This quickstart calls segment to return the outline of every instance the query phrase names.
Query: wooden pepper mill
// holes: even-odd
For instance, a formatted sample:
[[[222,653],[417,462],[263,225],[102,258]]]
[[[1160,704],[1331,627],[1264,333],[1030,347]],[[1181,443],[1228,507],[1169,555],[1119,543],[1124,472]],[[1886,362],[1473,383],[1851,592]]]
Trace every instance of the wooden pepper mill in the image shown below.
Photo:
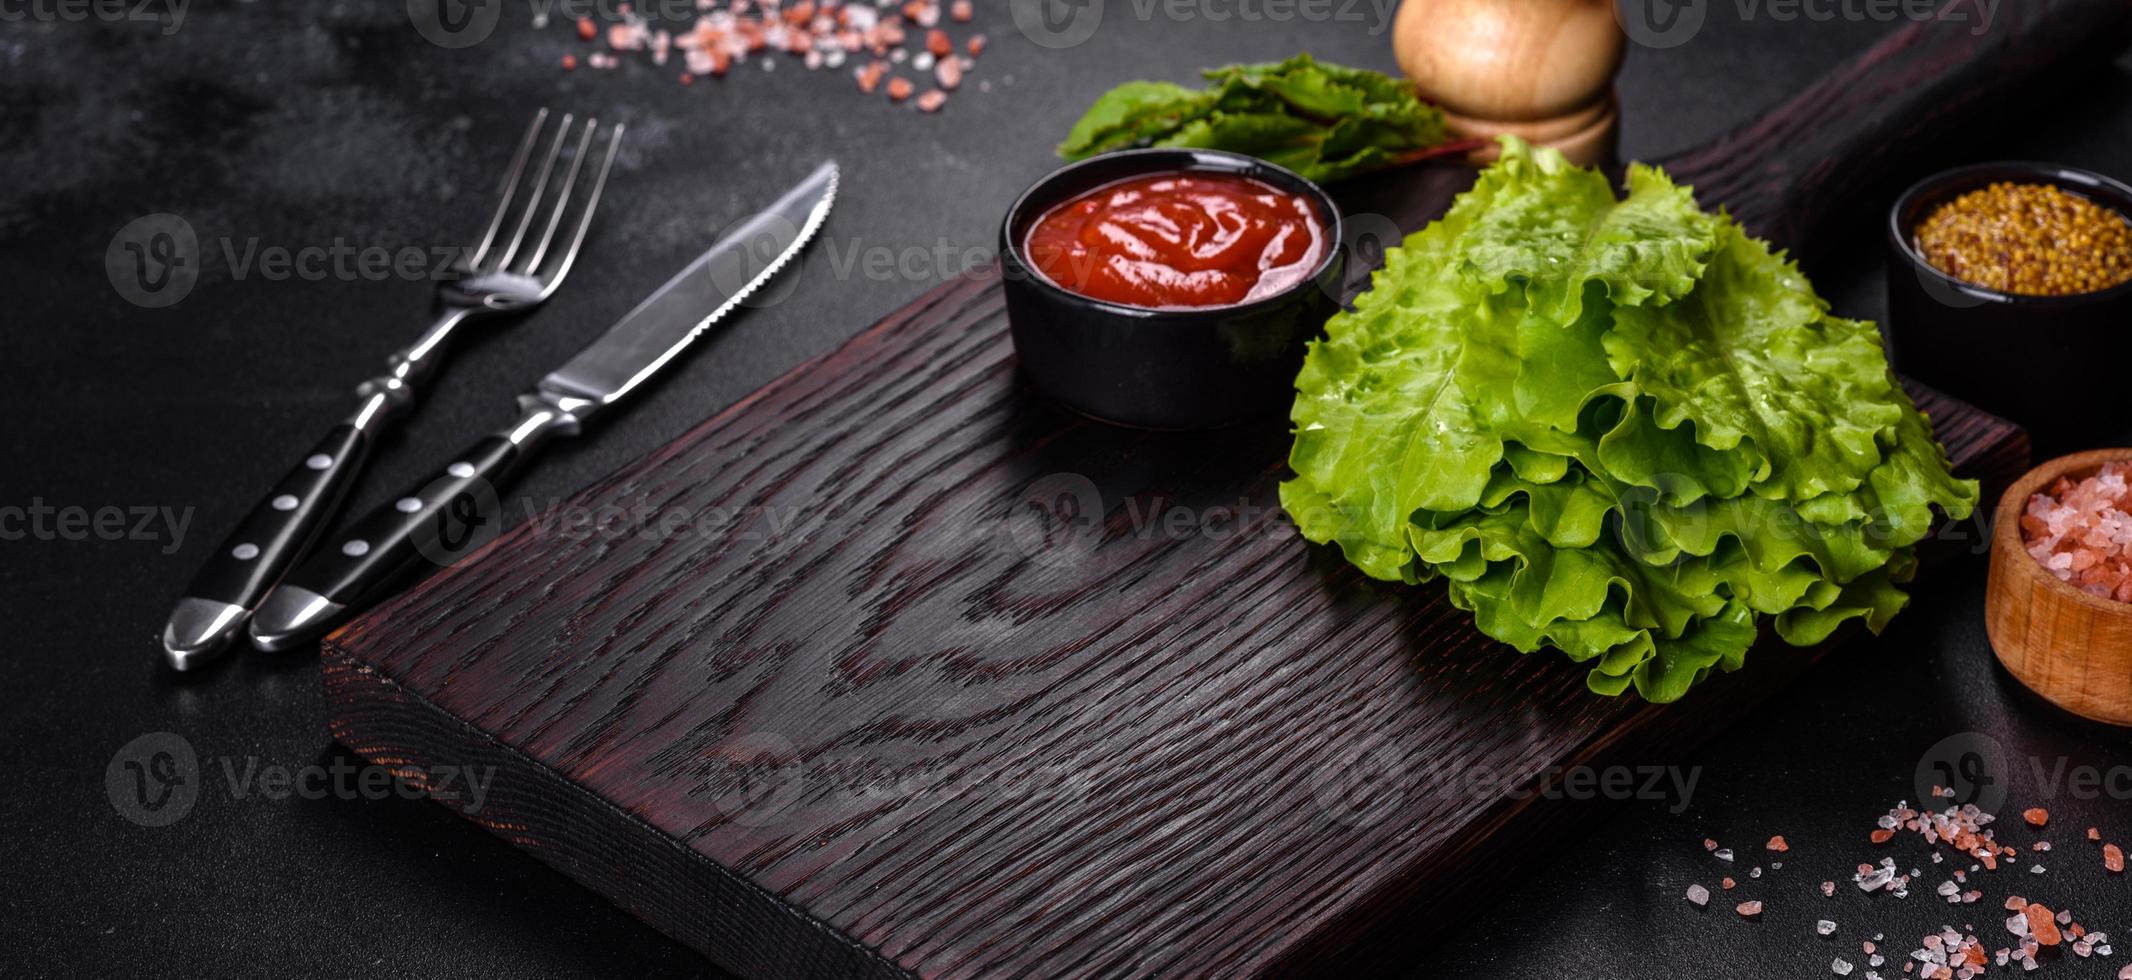
[[[1616,147],[1618,113],[1613,81],[1622,59],[1625,39],[1613,13],[1613,0],[1403,0],[1394,21],[1394,49],[1398,62],[1424,98],[1441,106],[1454,137],[1489,137],[1508,132],[1535,144],[1554,147],[1582,166],[1611,161]],[[1476,163],[1493,159],[1498,150],[1493,144],[1474,153]]]

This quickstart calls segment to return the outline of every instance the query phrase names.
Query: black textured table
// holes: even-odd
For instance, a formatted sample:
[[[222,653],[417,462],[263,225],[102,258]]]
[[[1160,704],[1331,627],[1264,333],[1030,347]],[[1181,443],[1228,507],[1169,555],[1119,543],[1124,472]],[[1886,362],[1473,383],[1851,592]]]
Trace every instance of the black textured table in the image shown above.
[[[543,313],[472,342],[404,435],[389,442],[353,502],[366,508],[507,414],[516,390],[570,353],[735,219],[825,155],[843,160],[849,178],[826,242],[809,255],[805,288],[732,324],[597,439],[561,446],[521,483],[510,512],[522,515],[628,462],[987,254],[999,213],[1051,161],[1050,146],[1094,94],[1132,76],[1185,79],[1194,67],[1295,53],[1390,69],[1389,39],[1373,5],[1331,6],[1332,20],[1265,21],[1266,6],[1213,3],[1177,8],[1116,2],[1086,44],[1046,49],[1017,33],[1004,9],[979,12],[992,46],[942,114],[927,117],[857,93],[847,73],[752,65],[683,88],[668,69],[559,70],[574,41],[563,25],[533,30],[528,5],[509,5],[486,43],[450,50],[422,39],[401,4],[214,4],[187,8],[179,26],[0,20],[0,266],[9,276],[0,381],[0,593],[11,694],[0,729],[17,788],[0,796],[0,974],[689,975],[711,972],[696,956],[434,803],[395,797],[325,737],[315,660],[254,654],[183,679],[160,667],[154,637],[169,604],[206,551],[418,323],[430,288],[418,278],[268,275],[246,249],[456,245],[489,194],[485,175],[535,104],[598,113],[633,126],[589,264]],[[2110,962],[2056,962],[2045,975],[2106,977],[2132,958],[2132,881],[2106,877],[2078,830],[2092,823],[2132,843],[2132,766],[2126,736],[2075,724],[2029,700],[1991,661],[1981,626],[1982,561],[1945,566],[1884,638],[1853,643],[1716,743],[1645,762],[1696,774],[1689,797],[1592,808],[1592,829],[1458,924],[1415,975],[1465,977],[1828,975],[1829,959],[1879,931],[1898,957],[1928,928],[1974,922],[1995,946],[2006,891],[2065,905],[2127,942]],[[1956,911],[1923,890],[1900,902],[1844,885],[1876,816],[1911,789],[1936,742],[1968,731],[1995,741],[2010,802],[2054,811],[2049,875],[2000,872],[1985,903]],[[1871,42],[1886,24],[1790,19],[1709,3],[1700,33],[1675,48],[1633,47],[1621,80],[1626,154],[1657,157],[1720,132]],[[1992,157],[2036,157],[2132,176],[2132,63],[2122,62],[1915,161],[1912,173]],[[162,310],[136,307],[111,285],[104,257],[123,227],[150,214],[177,214],[199,236],[202,276],[183,301]],[[199,759],[198,799],[173,823],[118,804],[142,735],[171,732]],[[1880,315],[1877,210],[1808,259],[1820,285],[1847,316]],[[1699,847],[1707,835],[1740,849],[1742,869],[1770,834],[1788,836],[1786,863],[1699,913],[1679,899],[1686,884],[1726,874]],[[279,791],[275,774],[309,768],[325,792]],[[1769,903],[1760,923],[1730,914],[1736,894]],[[2084,765],[2106,777],[2099,793],[2077,793],[2070,776]],[[1821,917],[1840,923],[1831,940],[1812,935]]]

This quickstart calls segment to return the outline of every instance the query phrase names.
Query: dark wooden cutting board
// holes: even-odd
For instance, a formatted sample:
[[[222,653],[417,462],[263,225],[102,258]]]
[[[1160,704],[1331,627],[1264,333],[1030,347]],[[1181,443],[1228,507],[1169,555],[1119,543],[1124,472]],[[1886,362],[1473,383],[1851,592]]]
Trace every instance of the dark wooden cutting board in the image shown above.
[[[1815,654],[1765,645],[1748,666],[1665,708],[1587,694],[1580,671],[1554,654],[1522,656],[1482,637],[1435,589],[1376,584],[1297,536],[1275,504],[1288,438],[1282,423],[1172,435],[1116,429],[1070,415],[1031,395],[1017,379],[997,284],[978,278],[948,283],[863,333],[337,633],[322,650],[334,737],[414,780],[440,764],[498,767],[478,822],[731,970],[754,976],[1262,975],[1396,957],[1444,905],[1468,900],[1558,837],[1578,808],[1525,790],[1568,766],[1679,761],[1693,741],[1777,689]],[[2002,8],[2003,37],[1974,38],[1936,24],[1908,29],[1765,120],[1671,165],[1782,241],[1800,241],[1843,182],[1883,157],[1878,139],[1946,111],[2122,23],[2123,6]],[[1962,472],[2001,486],[2026,464],[2020,429],[1926,390],[1914,389]],[[1472,171],[1441,165],[1350,188],[1344,204],[1413,227],[1439,211]],[[1807,114],[1847,121],[1814,129]]]

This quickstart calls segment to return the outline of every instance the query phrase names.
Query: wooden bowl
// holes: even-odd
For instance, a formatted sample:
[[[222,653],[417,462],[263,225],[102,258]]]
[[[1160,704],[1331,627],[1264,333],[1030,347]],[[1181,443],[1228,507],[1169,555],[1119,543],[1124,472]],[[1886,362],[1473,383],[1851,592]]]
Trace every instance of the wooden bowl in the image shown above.
[[[2010,673],[2038,695],[2078,716],[2111,724],[2132,726],[2132,605],[2091,595],[2056,578],[2026,551],[2019,522],[2031,497],[2062,476],[2085,477],[2106,463],[2132,460],[2132,447],[2085,452],[2054,459],[2032,470],[2005,493],[1995,514],[1986,606],[1986,628],[1997,657]]]

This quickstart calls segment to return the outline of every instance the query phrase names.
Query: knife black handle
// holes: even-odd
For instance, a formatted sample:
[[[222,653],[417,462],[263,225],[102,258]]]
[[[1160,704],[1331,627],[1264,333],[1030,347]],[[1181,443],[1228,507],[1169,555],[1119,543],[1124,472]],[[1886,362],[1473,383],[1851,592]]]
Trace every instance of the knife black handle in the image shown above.
[[[559,426],[552,424],[553,412],[542,410],[471,445],[430,478],[408,489],[330,536],[271,592],[251,619],[250,633],[254,644],[265,650],[283,650],[313,638],[378,597],[410,570],[445,568],[494,537],[501,529],[500,489]]]
[[[293,563],[301,557],[334,514],[365,463],[373,444],[373,432],[351,421],[337,426],[289,471],[224,540],[191,581],[173,612],[164,640],[171,664],[184,670],[218,653]]]

